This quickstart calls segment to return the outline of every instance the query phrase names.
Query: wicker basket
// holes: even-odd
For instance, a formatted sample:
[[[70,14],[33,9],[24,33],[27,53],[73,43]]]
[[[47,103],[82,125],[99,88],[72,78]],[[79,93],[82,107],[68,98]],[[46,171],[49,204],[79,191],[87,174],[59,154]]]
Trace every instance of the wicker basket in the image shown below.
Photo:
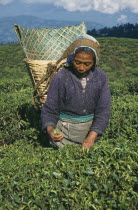
[[[28,72],[31,78],[33,85],[34,88],[33,103],[35,105],[36,98],[38,102],[41,108],[46,100],[46,99],[49,86],[50,83],[52,78],[60,68],[65,61],[65,60],[62,61],[57,68],[53,69],[51,73],[48,67],[50,63],[55,64],[56,62],[71,43],[79,36],[85,33],[86,33],[86,27],[84,23],[82,23],[77,25],[58,28],[40,28],[38,29],[24,28],[20,26],[16,25],[14,27],[16,34],[24,52],[26,57],[24,60],[26,64]]]
[[[33,105],[36,106],[36,99],[40,107],[42,107],[46,100],[47,96],[48,89],[50,84],[51,80],[56,73],[56,72],[60,70],[63,65],[63,64],[65,61],[64,59],[52,72],[48,70],[48,65],[51,64],[53,65],[53,67],[56,62],[56,60],[28,60],[26,57],[24,60],[26,64],[28,72],[30,76],[34,89],[34,94],[32,100]]]
[[[38,60],[58,60],[61,56],[65,50],[76,38],[76,37],[86,33],[86,27],[84,23],[83,21],[83,23],[72,26],[63,27],[57,28],[40,28],[36,29],[32,28],[25,28],[15,24],[14,29],[15,31],[18,39],[22,47],[24,52],[27,59]]]

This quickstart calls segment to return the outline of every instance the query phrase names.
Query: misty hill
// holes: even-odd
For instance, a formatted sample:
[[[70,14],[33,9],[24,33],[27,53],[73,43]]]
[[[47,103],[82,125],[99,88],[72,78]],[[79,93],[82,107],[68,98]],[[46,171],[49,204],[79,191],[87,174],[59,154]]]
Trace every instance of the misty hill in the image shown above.
[[[33,16],[26,16],[22,15],[20,16],[8,17],[4,18],[0,18],[0,43],[16,42],[18,41],[16,35],[14,31],[14,23],[23,27],[36,28],[55,28],[62,27],[79,24],[82,22],[78,21],[67,21],[53,20],[43,19]],[[99,29],[103,27],[104,26],[97,23],[89,22],[85,22],[85,24],[87,28],[87,30],[90,30],[94,28],[97,29]]]

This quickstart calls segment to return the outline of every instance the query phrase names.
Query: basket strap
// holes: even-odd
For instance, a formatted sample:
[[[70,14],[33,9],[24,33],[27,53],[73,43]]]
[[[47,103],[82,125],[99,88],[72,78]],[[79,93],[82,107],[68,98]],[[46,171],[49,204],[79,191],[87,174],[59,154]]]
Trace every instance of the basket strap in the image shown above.
[[[36,103],[36,98],[39,101],[38,99],[42,97],[46,94],[47,94],[50,83],[55,74],[65,65],[63,63],[61,64],[57,67],[57,65],[53,65],[52,63],[49,63],[47,68],[47,72],[42,78],[35,86],[34,89],[34,93],[32,99],[32,103],[34,107],[35,105],[35,108],[39,108],[38,107]],[[47,81],[47,83],[43,91],[44,92],[38,93],[37,91],[38,87],[44,82]],[[39,104],[39,106],[42,106],[42,104]]]

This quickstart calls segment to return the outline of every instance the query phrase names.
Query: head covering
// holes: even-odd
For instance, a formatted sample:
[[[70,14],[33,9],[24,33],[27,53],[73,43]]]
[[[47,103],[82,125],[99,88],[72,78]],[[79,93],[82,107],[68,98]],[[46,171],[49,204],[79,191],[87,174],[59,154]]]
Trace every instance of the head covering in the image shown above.
[[[79,36],[78,35],[77,39],[82,39],[86,38],[92,41],[97,43],[99,46],[99,43],[94,37],[87,34],[84,34]]]
[[[67,61],[68,63],[72,61],[75,55],[75,52],[78,48],[83,47],[87,47],[93,50],[94,53],[96,58],[96,65],[98,64],[99,60],[99,56],[100,46],[97,40],[93,37],[87,34],[84,34],[78,37],[77,38],[64,52],[60,59],[57,62],[57,64],[61,62],[63,59],[68,58]]]

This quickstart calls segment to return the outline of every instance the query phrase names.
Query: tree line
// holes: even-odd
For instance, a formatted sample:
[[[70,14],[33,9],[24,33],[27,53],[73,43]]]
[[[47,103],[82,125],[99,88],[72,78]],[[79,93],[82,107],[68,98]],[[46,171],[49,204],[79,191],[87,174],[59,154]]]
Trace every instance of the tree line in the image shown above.
[[[137,39],[138,37],[138,26],[137,22],[136,24],[125,23],[127,24],[118,25],[120,26],[115,26],[111,28],[105,27],[101,29],[96,29],[88,30],[87,32],[88,34],[93,36],[96,37],[115,37],[132,38]]]

